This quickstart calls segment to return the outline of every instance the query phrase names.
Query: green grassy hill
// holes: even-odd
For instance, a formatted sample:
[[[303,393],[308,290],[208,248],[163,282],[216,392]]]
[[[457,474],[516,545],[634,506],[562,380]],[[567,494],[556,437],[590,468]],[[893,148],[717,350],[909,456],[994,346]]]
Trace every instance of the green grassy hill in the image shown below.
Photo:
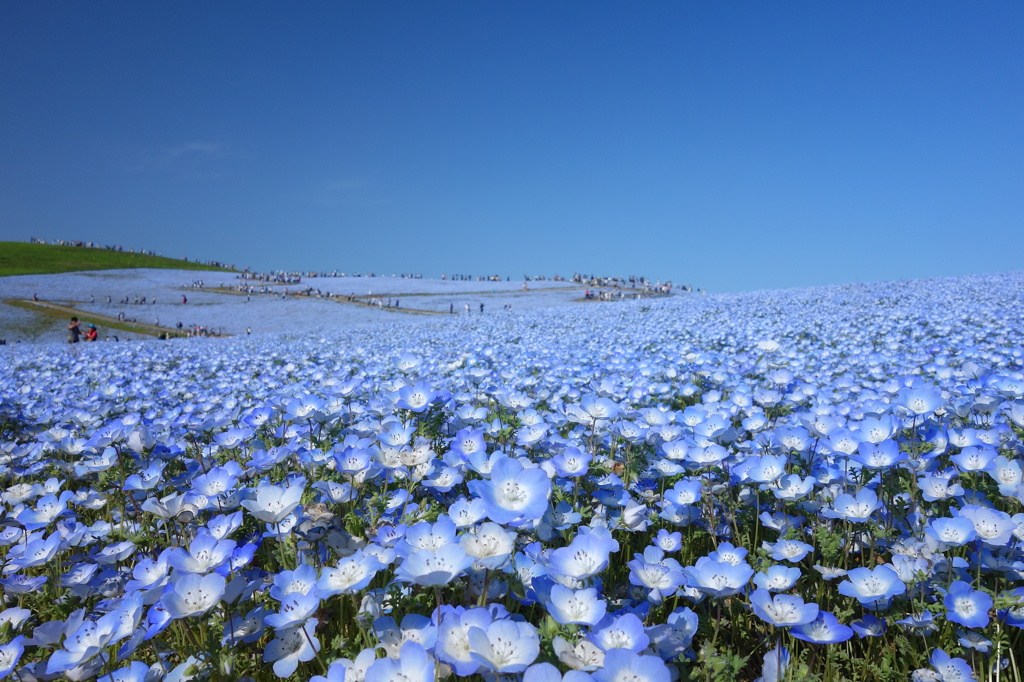
[[[94,248],[18,242],[0,242],[0,276],[35,274],[47,274],[91,270],[142,268],[229,271],[225,268],[209,266],[184,260]]]

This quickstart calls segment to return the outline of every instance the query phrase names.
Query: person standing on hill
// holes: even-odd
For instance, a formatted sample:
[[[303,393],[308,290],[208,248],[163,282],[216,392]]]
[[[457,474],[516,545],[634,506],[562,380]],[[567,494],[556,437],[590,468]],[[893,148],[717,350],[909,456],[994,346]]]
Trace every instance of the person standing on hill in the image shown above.
[[[73,316],[70,320],[68,327],[68,342],[73,344],[80,342],[81,331],[78,318]]]
[[[85,342],[93,342],[98,340],[98,331],[95,324],[89,324],[87,330],[85,334]]]

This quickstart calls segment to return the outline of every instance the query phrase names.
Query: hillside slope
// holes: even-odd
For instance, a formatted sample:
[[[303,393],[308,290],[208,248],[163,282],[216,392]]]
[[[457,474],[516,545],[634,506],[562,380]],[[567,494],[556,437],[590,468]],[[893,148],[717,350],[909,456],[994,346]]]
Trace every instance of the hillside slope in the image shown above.
[[[49,274],[93,270],[148,268],[161,269],[226,271],[228,269],[178,259],[97,248],[18,242],[0,242],[0,276],[39,274]]]

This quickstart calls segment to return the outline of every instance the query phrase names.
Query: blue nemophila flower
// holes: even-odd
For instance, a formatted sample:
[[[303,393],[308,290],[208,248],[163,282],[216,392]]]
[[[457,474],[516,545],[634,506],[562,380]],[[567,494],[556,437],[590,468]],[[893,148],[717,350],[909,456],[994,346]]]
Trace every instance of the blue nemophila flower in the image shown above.
[[[196,535],[186,552],[185,548],[177,547],[173,548],[167,552],[167,564],[181,573],[193,573],[204,574],[218,569],[226,565],[237,545],[233,540],[217,540],[214,536],[206,534]]]
[[[780,592],[785,591],[793,587],[800,576],[801,572],[799,568],[780,565],[773,565],[761,572],[756,573],[753,578],[753,583],[759,588],[772,592]]]
[[[459,542],[468,555],[474,559],[474,565],[481,568],[494,570],[500,568],[509,561],[514,550],[516,534],[493,522],[485,522],[474,530],[464,534],[459,538]]]
[[[15,573],[0,581],[0,585],[10,594],[25,594],[39,590],[49,579],[45,576],[31,576]]]
[[[450,451],[458,454],[462,456],[463,460],[467,460],[471,456],[478,453],[486,453],[486,446],[483,430],[477,429],[463,428],[457,432],[450,446]]]
[[[972,628],[985,628],[989,622],[989,611],[993,605],[993,598],[982,591],[974,590],[969,583],[962,581],[955,581],[950,586],[944,597],[943,603],[947,610],[946,616],[947,620]]]
[[[247,441],[252,438],[255,432],[252,428],[244,427],[233,427],[214,435],[214,441],[223,448],[228,449],[236,448],[241,446]]]
[[[772,558],[777,561],[799,562],[810,552],[814,549],[811,545],[797,540],[785,539],[780,539],[776,543],[772,544],[765,542],[762,545],[763,549],[767,550]]]
[[[685,579],[681,565],[675,559],[665,558],[664,551],[656,547],[650,546],[645,549],[643,554],[634,554],[635,559],[627,563],[630,569],[629,579],[631,584],[649,589],[648,600],[653,604],[660,604],[666,596],[670,596],[684,583]]]
[[[599,428],[618,415],[620,411],[619,406],[613,401],[607,398],[590,395],[582,398],[580,403],[566,406],[566,415],[570,420],[584,425],[589,428]]]
[[[773,597],[769,591],[764,589],[757,589],[749,594],[750,603],[755,615],[770,624],[779,627],[787,627],[808,624],[818,616],[818,604],[806,603],[799,596],[778,594]]]
[[[163,471],[168,462],[160,461],[156,461],[149,465],[146,469],[135,474],[130,475],[126,478],[122,489],[125,491],[140,491],[151,490],[158,486],[162,481]]]
[[[435,653],[438,659],[450,665],[459,677],[474,674],[480,667],[480,663],[472,657],[468,634],[469,630],[474,627],[484,630],[494,621],[493,614],[486,608],[443,607],[437,633]]]
[[[31,610],[18,607],[11,607],[0,611],[0,627],[7,625],[13,630],[18,629],[32,614]]]
[[[632,651],[624,649],[613,649],[606,653],[603,667],[591,674],[595,682],[621,682],[626,679],[635,682],[670,682],[671,676],[669,669],[663,660],[655,656],[647,655],[640,655]]]
[[[1019,587],[1013,590],[1003,592],[1001,596],[1008,598],[1012,598],[1011,606],[998,612],[999,618],[1012,627],[1020,628],[1024,628],[1024,587]]]
[[[278,677],[287,678],[294,674],[299,662],[306,662],[312,660],[321,647],[319,642],[314,633],[318,620],[310,617],[303,625],[285,630],[278,631],[277,637],[269,642],[264,651],[263,662],[273,662],[273,670]]]
[[[924,531],[938,542],[941,551],[952,547],[961,546],[976,539],[976,533],[973,522],[969,518],[962,516],[932,518]]]
[[[516,443],[522,447],[529,447],[538,443],[547,435],[550,428],[549,424],[541,422],[526,424],[517,430],[516,435]]]
[[[211,468],[208,472],[197,476],[192,482],[192,488],[197,492],[208,497],[214,498],[230,492],[237,486],[239,479],[243,473],[241,467],[236,462],[230,461],[223,465]]]
[[[671,532],[665,529],[660,529],[652,541],[658,548],[667,553],[679,551],[681,547],[682,534],[679,532]]]
[[[694,505],[702,499],[701,481],[696,479],[681,479],[670,489],[665,492],[664,499],[674,505],[681,506]]]
[[[523,674],[523,682],[589,682],[593,679],[591,675],[580,670],[567,670],[564,676],[553,664],[544,662],[531,665]]]
[[[464,497],[461,497],[448,507],[448,515],[454,522],[457,528],[466,528],[474,525],[486,517],[486,506],[482,499],[476,498],[470,500]]]
[[[972,630],[963,630],[958,628],[956,632],[959,643],[965,648],[977,650],[982,653],[988,653],[993,644],[991,640]]]
[[[859,638],[874,637],[882,636],[887,630],[887,626],[886,621],[872,614],[867,614],[862,618],[851,622],[852,628]]]
[[[203,575],[188,573],[177,577],[174,583],[167,585],[160,600],[163,607],[172,619],[200,616],[218,604],[225,592],[226,582],[224,577],[217,573],[210,573]]]
[[[438,586],[447,584],[470,568],[473,563],[473,557],[469,556],[459,544],[453,543],[440,548],[436,551],[425,549],[411,552],[402,562],[395,571],[395,578],[401,581],[427,586]]]
[[[619,550],[619,544],[612,536],[609,530],[603,527],[578,527],[578,533],[568,546],[554,549],[548,557],[548,573],[556,581],[571,586],[597,575],[607,568],[611,553]]]
[[[874,491],[869,488],[861,488],[854,496],[844,493],[836,497],[832,504],[830,509],[822,509],[822,515],[828,518],[842,519],[859,523],[867,522],[883,505]]]
[[[375,649],[365,649],[353,660],[343,658],[335,660],[329,664],[326,676],[316,675],[310,678],[310,682],[343,682],[347,679],[360,681],[364,680],[366,671],[369,667],[376,660]]]
[[[651,647],[665,660],[675,659],[689,648],[697,631],[699,623],[698,616],[689,608],[683,607],[674,609],[668,616],[665,622],[651,627],[647,629]]]
[[[138,661],[132,661],[127,665],[108,674],[97,677],[98,682],[144,682],[151,672],[151,667],[145,663]]]
[[[980,446],[976,447],[964,447],[961,452],[951,456],[950,461],[958,467],[961,471],[966,472],[981,471],[985,470],[998,455],[998,451],[994,447],[988,446]]]
[[[303,490],[303,485],[296,485],[285,487],[264,483],[257,488],[255,498],[243,500],[240,504],[251,512],[254,517],[269,524],[280,524],[299,505]]]
[[[743,465],[748,480],[758,483],[771,483],[786,473],[786,468],[787,458],[782,455],[763,455],[749,458]]]
[[[917,635],[927,636],[935,632],[937,629],[933,614],[927,609],[919,613],[913,613],[902,619],[895,621],[900,625],[906,629],[912,631]]]
[[[363,682],[429,682],[435,678],[435,663],[432,656],[418,643],[410,641],[403,644],[398,657],[377,659],[368,666],[363,677]]]
[[[224,631],[221,641],[221,647],[243,643],[250,644],[256,642],[263,636],[265,629],[264,619],[267,614],[266,609],[261,606],[251,610],[243,616],[239,614],[232,614],[224,624]]]
[[[430,385],[421,381],[412,386],[405,386],[399,389],[397,399],[395,403],[396,408],[409,410],[416,413],[421,413],[433,402],[437,394]]]
[[[850,570],[846,575],[847,580],[842,581],[838,587],[840,594],[855,598],[864,606],[872,609],[885,608],[894,596],[905,593],[906,586],[894,569],[886,565],[881,565],[873,568],[861,567]]]
[[[107,647],[113,645],[131,635],[139,623],[142,613],[142,605],[141,594],[121,600],[115,609],[95,620],[80,621],[73,631],[69,633],[63,642],[63,648],[57,650],[50,656],[46,670],[48,675],[67,672],[97,657]]]
[[[921,385],[901,390],[898,396],[898,404],[906,409],[912,414],[918,416],[928,415],[945,404],[945,400],[940,389],[936,386],[922,383]]]
[[[453,520],[446,515],[440,515],[434,523],[421,521],[407,528],[403,537],[396,542],[395,549],[399,556],[405,556],[412,552],[425,549],[435,551],[456,542],[456,526]]]
[[[65,490],[59,496],[52,494],[46,495],[37,501],[35,508],[26,508],[17,515],[17,520],[26,531],[33,531],[45,528],[56,519],[73,513],[68,507],[68,502],[74,497],[74,493]]]
[[[385,566],[376,555],[361,549],[351,555],[338,561],[337,568],[327,567],[322,569],[320,578],[316,581],[316,588],[325,598],[337,594],[351,594],[363,590],[380,570],[384,570]]]
[[[794,637],[803,641],[819,644],[832,644],[849,640],[854,635],[853,628],[839,623],[835,616],[829,612],[820,611],[817,617],[811,622],[790,628],[789,633]]]
[[[5,644],[0,645],[0,680],[6,679],[15,668],[20,660],[24,650],[24,645],[25,637],[18,635]]]
[[[738,565],[744,562],[749,551],[743,547],[737,547],[728,542],[721,542],[716,550],[709,553],[708,558],[713,560],[726,562],[734,565]]]
[[[101,565],[109,565],[118,563],[128,558],[135,551],[135,544],[129,541],[121,541],[105,546],[90,557]]]
[[[797,474],[791,474],[780,477],[770,488],[771,491],[777,499],[792,501],[796,501],[805,497],[813,491],[816,482],[814,478],[810,476],[802,477]]]
[[[304,563],[299,565],[293,570],[284,570],[274,576],[273,583],[270,590],[270,597],[282,602],[288,595],[295,593],[307,594],[316,590],[318,582],[317,570],[312,566]]]
[[[506,457],[502,457],[495,462],[490,473],[490,480],[475,480],[468,483],[470,491],[484,501],[487,509],[487,516],[494,522],[507,525],[520,526],[531,524],[542,518],[547,507],[551,491],[551,483],[546,472],[540,468],[527,469],[518,460]]]
[[[11,572],[40,566],[50,561],[57,553],[61,546],[61,536],[57,533],[53,533],[44,539],[39,532],[25,544],[13,546],[6,556],[8,566],[4,566],[4,572]]]
[[[498,675],[519,673],[524,671],[539,655],[539,638],[534,627],[528,623],[509,620],[498,620],[483,628],[474,626],[469,628],[468,635],[471,657],[483,668]]]
[[[405,426],[400,422],[392,420],[385,423],[384,427],[378,435],[378,439],[382,446],[394,448],[407,445],[417,429],[414,425]]]
[[[929,475],[918,477],[917,484],[924,500],[931,502],[961,497],[965,494],[964,488],[958,483],[954,483],[952,479],[958,474],[955,470],[935,472]]]
[[[414,642],[429,650],[434,650],[437,637],[437,628],[427,616],[416,614],[406,614],[402,619],[400,627],[391,616],[378,617],[373,624],[374,633],[388,657],[395,658],[399,656],[401,646],[406,642]]]
[[[589,465],[592,459],[592,454],[585,453],[574,447],[570,447],[552,457],[550,461],[550,465],[556,475],[564,477],[577,477],[586,475],[589,470]]]
[[[315,589],[307,593],[293,592],[282,597],[278,613],[270,613],[265,616],[264,621],[267,625],[281,631],[299,626],[316,613],[320,605],[320,595]]]
[[[709,556],[698,559],[695,565],[683,569],[686,577],[686,584],[713,598],[721,598],[737,594],[745,589],[754,573],[753,569],[745,562],[735,564],[728,561],[714,560]]]
[[[552,642],[552,649],[560,662],[574,670],[591,672],[600,668],[604,661],[605,653],[602,649],[587,639],[580,639],[575,645],[563,638],[556,636]]]
[[[1004,496],[1013,496],[1016,492],[1018,486],[1024,483],[1024,463],[1019,459],[1011,460],[1002,455],[998,455],[986,466],[985,470],[999,486],[1000,494]]]
[[[913,682],[927,682],[936,678],[928,674],[933,671],[941,682],[968,682],[976,679],[970,666],[965,659],[951,657],[943,649],[937,649],[932,652],[929,660],[933,670],[919,669],[913,673],[912,678]]]
[[[461,471],[457,468],[445,466],[434,470],[432,474],[421,482],[422,486],[433,489],[440,493],[448,493],[456,486],[463,482],[464,477]]]
[[[763,657],[761,677],[755,679],[754,682],[781,682],[783,681],[790,662],[790,652],[779,644],[777,647],[767,652]]]
[[[594,626],[605,616],[607,603],[599,598],[599,594],[596,588],[590,588],[575,590],[556,583],[551,587],[547,609],[556,622],[565,625],[583,625]]]
[[[998,510],[974,505],[964,505],[958,512],[959,516],[971,519],[978,537],[985,544],[997,547],[1004,546],[1010,542],[1016,527],[1009,514]]]
[[[604,619],[594,626],[587,638],[603,650],[607,652],[613,649],[626,649],[638,653],[646,649],[650,642],[650,638],[640,619],[636,614],[627,612],[616,615],[606,615]]]
[[[851,460],[869,469],[883,469],[894,466],[909,459],[907,454],[901,451],[897,442],[892,439],[887,439],[878,443],[868,442],[861,442],[858,447],[857,454],[851,456]]]
[[[894,436],[900,430],[900,422],[896,417],[890,414],[879,417],[867,417],[861,420],[857,426],[857,430],[855,434],[858,440],[873,443],[879,443]]]

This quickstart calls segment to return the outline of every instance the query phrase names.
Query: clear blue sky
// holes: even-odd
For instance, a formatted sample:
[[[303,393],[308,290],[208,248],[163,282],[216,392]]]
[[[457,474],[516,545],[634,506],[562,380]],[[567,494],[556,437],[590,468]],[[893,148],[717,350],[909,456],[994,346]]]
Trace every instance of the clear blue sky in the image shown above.
[[[882,2],[419,2],[0,2],[0,239],[69,238],[150,248],[168,255],[229,260],[258,269],[330,269],[385,272],[539,274],[638,274],[727,291],[1001,271],[1022,268],[1024,228],[1024,2]]]

